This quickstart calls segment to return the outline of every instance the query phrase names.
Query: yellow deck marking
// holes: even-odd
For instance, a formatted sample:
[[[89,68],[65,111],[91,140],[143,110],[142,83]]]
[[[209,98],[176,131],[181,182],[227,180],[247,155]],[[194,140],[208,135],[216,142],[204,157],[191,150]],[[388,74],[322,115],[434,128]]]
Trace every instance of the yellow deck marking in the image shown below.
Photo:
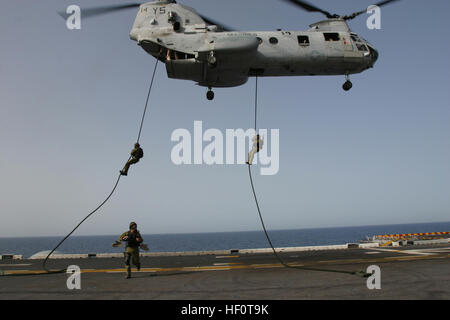
[[[390,241],[385,243],[380,246],[383,247],[384,247],[389,245],[395,241],[393,240]]]
[[[273,264],[252,264],[248,265],[244,264],[236,264],[229,263],[222,265],[187,267],[157,268],[142,268],[140,272],[149,272],[153,273],[160,272],[182,272],[191,271],[195,272],[200,271],[217,271],[232,270],[272,268],[280,268],[285,267],[279,263]],[[440,255],[428,256],[421,255],[415,256],[391,257],[363,259],[352,259],[330,260],[306,263],[302,264],[294,263],[289,263],[290,266],[307,267],[323,264],[340,264],[363,263],[370,263],[394,261],[411,261],[418,260],[441,259],[450,257],[450,254],[444,254]],[[113,269],[82,269],[81,273],[121,273],[125,272],[125,268],[117,268]],[[15,275],[24,274],[45,274],[46,272],[42,270],[3,270],[5,275],[11,274]],[[134,268],[132,268],[133,273],[138,271]]]

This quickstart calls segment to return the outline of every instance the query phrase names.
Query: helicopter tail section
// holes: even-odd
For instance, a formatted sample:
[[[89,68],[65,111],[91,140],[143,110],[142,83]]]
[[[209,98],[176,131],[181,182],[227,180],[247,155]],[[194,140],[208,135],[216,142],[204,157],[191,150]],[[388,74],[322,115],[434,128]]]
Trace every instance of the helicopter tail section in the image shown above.
[[[186,6],[180,5],[173,1],[158,1],[142,4],[140,7],[130,34],[130,38],[140,43],[142,40],[162,41],[166,38],[179,34],[183,34],[196,31],[198,29],[206,29],[206,23],[194,9]]]

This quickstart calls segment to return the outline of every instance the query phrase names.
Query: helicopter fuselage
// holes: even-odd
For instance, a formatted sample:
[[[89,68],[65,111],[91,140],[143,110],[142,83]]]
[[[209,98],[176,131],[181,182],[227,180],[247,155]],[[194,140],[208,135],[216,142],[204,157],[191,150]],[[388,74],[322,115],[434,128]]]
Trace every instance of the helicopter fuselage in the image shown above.
[[[202,18],[191,8],[168,1],[160,1],[141,5],[130,36],[134,40],[148,53],[165,63],[168,76],[175,79],[192,80],[205,87],[231,87],[245,84],[251,76],[266,77],[336,75],[347,75],[359,73],[373,66],[378,57],[378,53],[375,48],[350,30],[346,22],[340,19],[330,19],[313,24],[308,31],[223,31],[220,26],[208,26]]]

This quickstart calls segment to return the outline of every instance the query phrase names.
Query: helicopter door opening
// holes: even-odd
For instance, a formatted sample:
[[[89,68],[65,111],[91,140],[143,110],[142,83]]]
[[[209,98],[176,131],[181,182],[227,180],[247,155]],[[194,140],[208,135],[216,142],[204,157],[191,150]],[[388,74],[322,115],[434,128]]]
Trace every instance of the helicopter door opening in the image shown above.
[[[187,80],[192,80],[198,82],[202,81],[203,77],[203,63],[195,61],[195,55],[175,50],[164,48],[166,47],[161,47],[160,55],[163,62],[165,62],[166,68],[167,73],[169,78]]]
[[[174,50],[168,49],[164,50],[163,49],[162,55],[165,57],[166,61],[171,61],[184,60],[193,59],[196,57],[192,54],[190,54]]]

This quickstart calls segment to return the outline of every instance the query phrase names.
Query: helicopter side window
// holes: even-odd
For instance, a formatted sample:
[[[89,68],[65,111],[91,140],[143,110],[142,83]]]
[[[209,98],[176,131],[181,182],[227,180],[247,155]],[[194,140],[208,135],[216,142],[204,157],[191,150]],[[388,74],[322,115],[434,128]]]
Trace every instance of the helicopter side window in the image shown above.
[[[278,44],[278,39],[274,37],[271,37],[269,40],[270,43],[276,45],[274,44]]]
[[[309,38],[308,36],[298,36],[298,42],[300,46],[309,46],[310,43]]]
[[[340,40],[339,33],[324,33],[325,42],[326,41],[338,41]]]

